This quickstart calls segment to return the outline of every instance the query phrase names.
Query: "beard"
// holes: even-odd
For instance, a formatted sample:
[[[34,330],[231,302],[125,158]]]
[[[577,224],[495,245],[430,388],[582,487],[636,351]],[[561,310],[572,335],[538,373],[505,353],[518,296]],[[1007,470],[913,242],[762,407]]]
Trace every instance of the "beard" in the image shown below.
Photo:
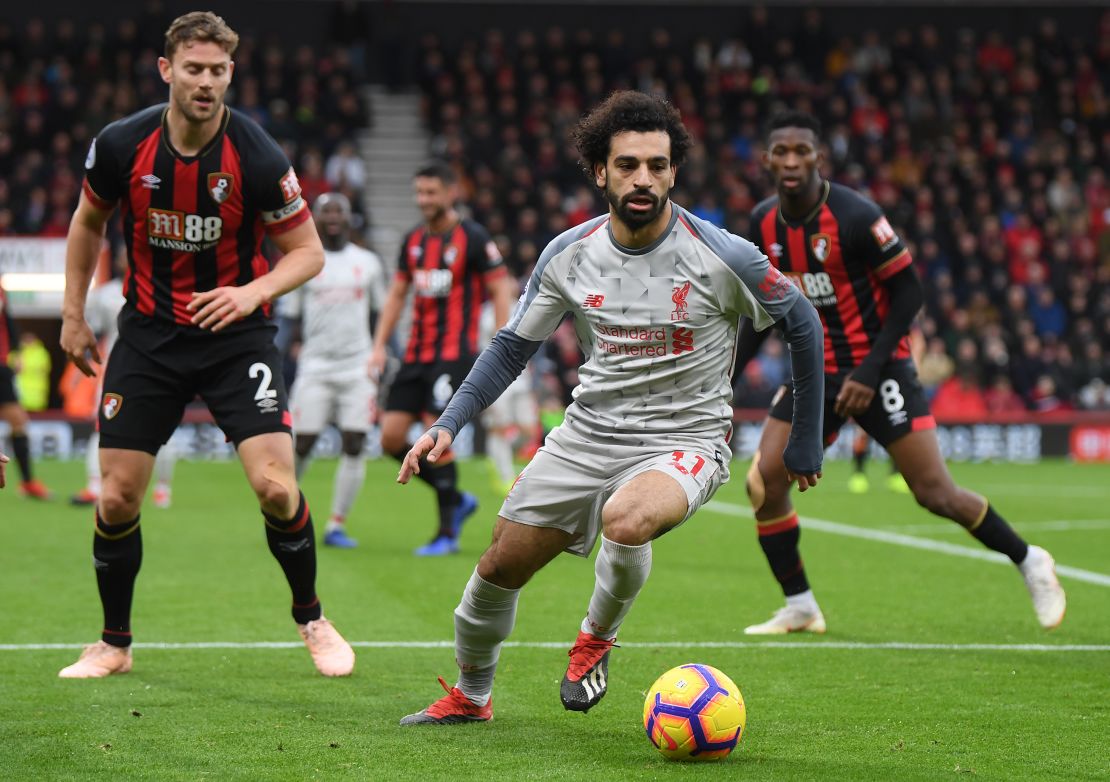
[[[610,189],[607,183],[604,190],[605,197],[614,210],[616,215],[629,229],[636,230],[648,225],[658,218],[667,203],[668,199],[666,195],[661,199],[649,191],[634,191],[622,198]],[[630,201],[634,198],[650,198],[654,207],[643,212],[633,211],[630,207]]]
[[[222,107],[222,100],[212,96],[212,105],[206,113],[198,113],[195,108],[192,101],[193,96],[189,94],[181,96],[174,96],[174,101],[177,108],[186,119],[193,123],[203,123],[218,115]]]

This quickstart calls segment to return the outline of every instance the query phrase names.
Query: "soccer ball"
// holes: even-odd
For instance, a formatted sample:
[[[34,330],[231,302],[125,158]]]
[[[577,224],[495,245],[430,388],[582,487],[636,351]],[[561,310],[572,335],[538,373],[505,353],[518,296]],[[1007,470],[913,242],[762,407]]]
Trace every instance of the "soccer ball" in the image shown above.
[[[686,664],[670,670],[657,679],[649,691],[644,704],[643,723],[648,738],[663,756],[672,760],[715,760],[725,758],[740,741],[746,722],[746,709],[739,688],[728,676],[712,666],[701,664]]]

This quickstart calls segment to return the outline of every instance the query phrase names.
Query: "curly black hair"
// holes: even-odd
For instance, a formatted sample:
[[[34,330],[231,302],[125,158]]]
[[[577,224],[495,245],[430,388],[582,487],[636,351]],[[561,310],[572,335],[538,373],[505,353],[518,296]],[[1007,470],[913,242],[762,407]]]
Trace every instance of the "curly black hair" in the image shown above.
[[[789,127],[807,129],[812,131],[816,139],[820,140],[822,132],[821,123],[815,116],[809,113],[797,110],[785,110],[774,115],[767,123],[765,129],[765,138],[769,138],[771,133],[776,130]]]
[[[672,165],[681,165],[694,142],[683,124],[678,110],[663,98],[637,91],[616,91],[581,120],[572,131],[572,137],[581,157],[579,162],[589,180],[594,180],[594,167],[597,163],[606,164],[609,155],[611,138],[618,133],[630,131],[637,132],[664,131],[669,135],[671,143],[670,157]]]

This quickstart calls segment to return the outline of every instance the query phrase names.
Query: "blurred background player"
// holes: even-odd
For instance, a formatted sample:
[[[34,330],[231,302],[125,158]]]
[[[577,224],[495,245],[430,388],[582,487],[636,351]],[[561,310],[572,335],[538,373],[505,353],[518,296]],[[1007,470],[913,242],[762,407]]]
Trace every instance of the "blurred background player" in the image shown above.
[[[1043,548],[1027,545],[984,497],[955,485],[939,451],[932,414],[912,362],[908,335],[923,300],[922,287],[911,264],[910,254],[877,205],[849,189],[821,177],[820,126],[815,117],[802,112],[784,112],[768,124],[766,164],[778,193],[758,205],[752,213],[753,239],[819,310],[824,328],[826,389],[823,440],[829,446],[849,417],[888,451],[919,504],[935,514],[956,521],[987,547],[1008,556],[1021,572],[1041,626],[1053,628],[1064,618],[1065,595],[1056,577],[1054,560]],[[760,544],[788,603],[767,622],[746,627],[747,634],[776,634],[797,631],[825,632],[825,619],[810,588],[798,548],[800,533],[798,518],[790,499],[791,482],[779,455],[791,432],[792,393],[786,386],[775,396],[748,478],[747,488],[755,514]],[[741,327],[736,369],[739,373],[756,354],[767,332],[757,333],[749,321]]]
[[[323,268],[323,250],[294,171],[278,145],[251,118],[224,105],[239,37],[218,15],[197,11],[174,19],[167,32],[158,70],[169,91],[169,103],[153,106],[107,125],[95,139],[86,158],[83,191],[68,231],[61,348],[86,375],[96,374],[88,361],[101,362],[94,335],[85,319],[86,297],[109,218],[119,202],[130,263],[118,339],[104,372],[104,394],[99,417],[101,467],[104,471],[92,549],[104,621],[101,640],[85,648],[77,662],[59,671],[62,678],[98,678],[131,671],[131,605],[142,556],[140,511],[158,449],[172,436],[188,403],[199,394],[234,447],[261,510],[269,549],[283,571],[292,594],[291,615],[319,673],[330,676],[350,675],[354,665],[354,651],[324,616],[316,590],[316,549],[310,510],[296,482],[290,417],[269,308],[273,300],[307,281]],[[260,248],[267,237],[283,255],[271,268]],[[213,622],[225,621],[216,607],[209,607]]]
[[[335,476],[331,512],[323,537],[324,545],[352,548],[358,543],[346,534],[345,521],[365,479],[364,444],[373,417],[377,388],[369,373],[373,322],[384,300],[384,269],[377,255],[350,242],[351,204],[345,195],[325,192],[315,201],[313,212],[325,251],[325,268],[305,285],[281,299],[284,316],[293,320],[292,339],[300,342],[297,374],[290,393],[296,456],[296,474],[299,481],[306,469],[318,437],[328,423],[335,423],[340,431],[342,451]]]
[[[28,434],[29,417],[19,398],[15,382],[19,364],[18,352],[14,349],[19,337],[9,309],[4,289],[0,285],[0,419],[8,424],[12,452],[21,475],[19,490],[23,496],[38,500],[48,500],[53,497],[46,486],[34,477]]]
[[[0,489],[5,488],[6,486],[6,480],[5,465],[8,463],[9,459],[6,455],[0,452]]]
[[[517,474],[514,462],[514,455],[519,449],[523,457],[530,459],[539,446],[541,438],[540,412],[535,389],[535,374],[531,361],[512,384],[482,413],[482,421],[486,429],[485,449],[493,471],[494,489],[503,495],[510,490]],[[481,324],[485,344],[492,338],[494,317],[492,307],[486,305],[483,309]]]
[[[401,461],[411,448],[409,432],[415,422],[429,424],[440,415],[478,356],[479,321],[483,302],[488,298],[493,302],[496,329],[506,324],[515,296],[515,285],[486,229],[474,221],[462,217],[454,206],[459,199],[455,173],[447,163],[435,161],[417,170],[413,180],[416,202],[425,222],[406,235],[375,338],[371,366],[380,378],[386,365],[386,346],[400,318],[410,288],[414,289],[410,335],[401,366],[391,385],[382,422],[382,450]],[[477,509],[477,499],[472,494],[458,491],[457,468],[452,455],[447,453],[435,464],[424,465],[418,477],[433,488],[437,496],[438,526],[432,541],[416,550],[418,556],[438,556],[458,552],[458,534],[465,519]]]
[[[123,276],[127,266],[126,248],[121,246],[116,256],[113,270],[114,276],[90,290],[86,305],[86,319],[98,341],[98,348],[102,357],[107,360],[118,336],[118,316],[126,301],[123,291]],[[160,448],[156,457],[154,471],[155,483],[151,498],[155,507],[161,509],[169,508],[172,502],[172,480],[177,458],[177,450],[172,438]],[[87,506],[95,504],[99,498],[101,489],[101,473],[99,455],[99,432],[94,419],[94,429],[87,442],[86,451],[86,486],[70,498],[70,503],[77,506]],[[102,391],[102,378],[98,377],[96,381],[97,389],[93,415],[98,408]]]

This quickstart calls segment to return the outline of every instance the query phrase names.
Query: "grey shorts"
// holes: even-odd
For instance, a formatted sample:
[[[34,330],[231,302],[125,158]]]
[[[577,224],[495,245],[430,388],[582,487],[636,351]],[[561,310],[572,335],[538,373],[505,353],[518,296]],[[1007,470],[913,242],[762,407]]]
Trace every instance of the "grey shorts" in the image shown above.
[[[329,375],[302,373],[297,376],[290,394],[293,427],[294,433],[319,434],[330,423],[334,423],[340,431],[365,433],[369,428],[373,418],[376,395],[376,386],[362,370],[344,375]]]
[[[512,521],[533,526],[562,529],[575,537],[566,551],[585,557],[589,555],[602,529],[601,517],[604,504],[622,485],[641,473],[654,469],[674,478],[687,494],[688,507],[684,522],[729,479],[726,443],[661,442],[659,447],[605,443],[586,440],[563,425],[552,432],[544,445],[520,475],[501,507],[499,515]]]

